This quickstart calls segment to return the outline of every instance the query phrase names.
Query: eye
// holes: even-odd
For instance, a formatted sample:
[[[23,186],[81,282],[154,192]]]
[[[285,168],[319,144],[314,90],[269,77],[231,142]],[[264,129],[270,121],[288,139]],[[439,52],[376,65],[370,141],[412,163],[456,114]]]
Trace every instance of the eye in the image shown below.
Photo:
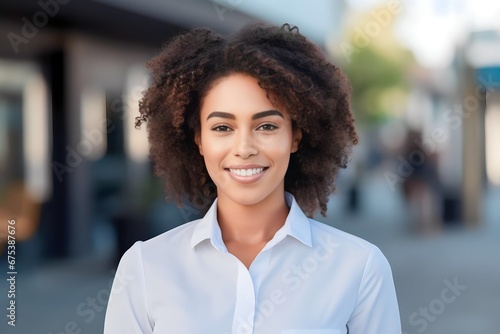
[[[260,130],[259,129],[263,131],[270,131],[274,130],[278,128],[276,125],[268,123],[264,124],[263,124],[256,129]]]
[[[226,132],[231,131],[231,128],[229,126],[223,125],[219,125],[214,127],[213,126],[212,131],[221,132]]]

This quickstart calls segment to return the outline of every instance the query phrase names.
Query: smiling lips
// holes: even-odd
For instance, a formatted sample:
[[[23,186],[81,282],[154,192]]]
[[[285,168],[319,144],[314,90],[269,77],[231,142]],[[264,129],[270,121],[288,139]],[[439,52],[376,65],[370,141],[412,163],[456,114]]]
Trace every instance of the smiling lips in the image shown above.
[[[257,181],[264,173],[269,167],[264,167],[248,166],[248,168],[226,168],[230,176],[236,181],[242,183],[251,183]]]
[[[250,176],[258,174],[263,172],[264,168],[260,167],[262,168],[244,169],[236,169],[230,168],[229,170],[230,172],[239,176]]]

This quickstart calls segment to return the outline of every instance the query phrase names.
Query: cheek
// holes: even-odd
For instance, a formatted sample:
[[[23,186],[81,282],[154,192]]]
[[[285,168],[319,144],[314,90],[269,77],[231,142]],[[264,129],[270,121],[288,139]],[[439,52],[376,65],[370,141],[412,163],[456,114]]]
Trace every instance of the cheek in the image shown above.
[[[214,140],[214,138],[208,136],[204,137],[202,135],[202,141],[203,157],[205,161],[206,166],[209,171],[218,168],[218,167],[227,154],[227,149],[225,146],[223,141],[218,140]]]
[[[281,140],[274,140],[265,142],[261,147],[261,152],[265,154],[272,161],[275,166],[285,170],[288,168],[288,164],[291,152],[291,140],[288,138],[281,138]]]
[[[227,150],[216,143],[211,144],[203,146],[204,155],[203,156],[205,163],[206,168],[210,177],[216,186],[217,187],[221,187],[225,185],[230,179],[226,172],[222,170],[223,163],[227,156]]]
[[[284,133],[278,136],[269,136],[263,135],[259,137],[258,141],[259,145],[263,151],[269,152],[269,154],[278,155],[286,155],[291,153],[292,140],[292,136],[288,134]]]
[[[203,146],[204,158],[207,163],[213,164],[220,160],[222,156],[222,153],[219,146],[214,145],[205,145]]]

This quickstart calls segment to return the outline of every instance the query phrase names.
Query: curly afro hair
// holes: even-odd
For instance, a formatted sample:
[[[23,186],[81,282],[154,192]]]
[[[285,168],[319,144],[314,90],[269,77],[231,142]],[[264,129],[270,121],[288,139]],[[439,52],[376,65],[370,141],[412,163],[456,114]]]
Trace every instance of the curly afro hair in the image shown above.
[[[232,37],[226,39],[206,28],[197,28],[172,39],[147,65],[153,79],[139,104],[140,116],[136,117],[136,128],[147,121],[150,152],[156,174],[164,179],[167,197],[173,199],[180,206],[186,198],[191,202],[209,198],[211,203],[215,195],[213,183],[193,138],[200,129],[200,103],[207,92],[218,79],[234,73],[243,73],[257,78],[259,84],[266,92],[272,103],[281,105],[289,112],[294,128],[301,129],[302,137],[298,151],[291,155],[285,178],[285,190],[293,194],[304,212],[310,217],[319,209],[325,217],[329,195],[335,190],[335,176],[340,168],[345,168],[350,157],[351,149],[358,141],[350,106],[350,84],[340,69],[328,61],[319,47],[300,34],[297,27],[285,24],[281,28],[256,22],[245,27]]]

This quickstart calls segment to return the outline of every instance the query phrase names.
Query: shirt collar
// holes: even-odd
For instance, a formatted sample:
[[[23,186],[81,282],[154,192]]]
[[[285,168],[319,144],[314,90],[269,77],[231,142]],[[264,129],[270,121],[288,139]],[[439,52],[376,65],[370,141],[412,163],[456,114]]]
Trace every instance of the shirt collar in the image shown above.
[[[289,235],[306,245],[312,248],[311,231],[309,220],[300,208],[293,195],[285,191],[285,199],[287,204],[290,208],[290,210],[283,227],[278,230],[274,238],[280,237],[280,240]],[[209,239],[213,245],[213,246],[222,251],[227,252],[227,249],[222,239],[221,231],[217,221],[217,199],[216,199],[206,214],[198,223],[191,238],[191,247],[193,248],[204,240]]]
[[[218,199],[216,198],[211,206],[205,215],[197,224],[193,233],[191,240],[191,247],[193,248],[204,240],[209,239],[216,248],[223,251],[228,252],[222,239],[221,231],[217,221],[217,205]]]

